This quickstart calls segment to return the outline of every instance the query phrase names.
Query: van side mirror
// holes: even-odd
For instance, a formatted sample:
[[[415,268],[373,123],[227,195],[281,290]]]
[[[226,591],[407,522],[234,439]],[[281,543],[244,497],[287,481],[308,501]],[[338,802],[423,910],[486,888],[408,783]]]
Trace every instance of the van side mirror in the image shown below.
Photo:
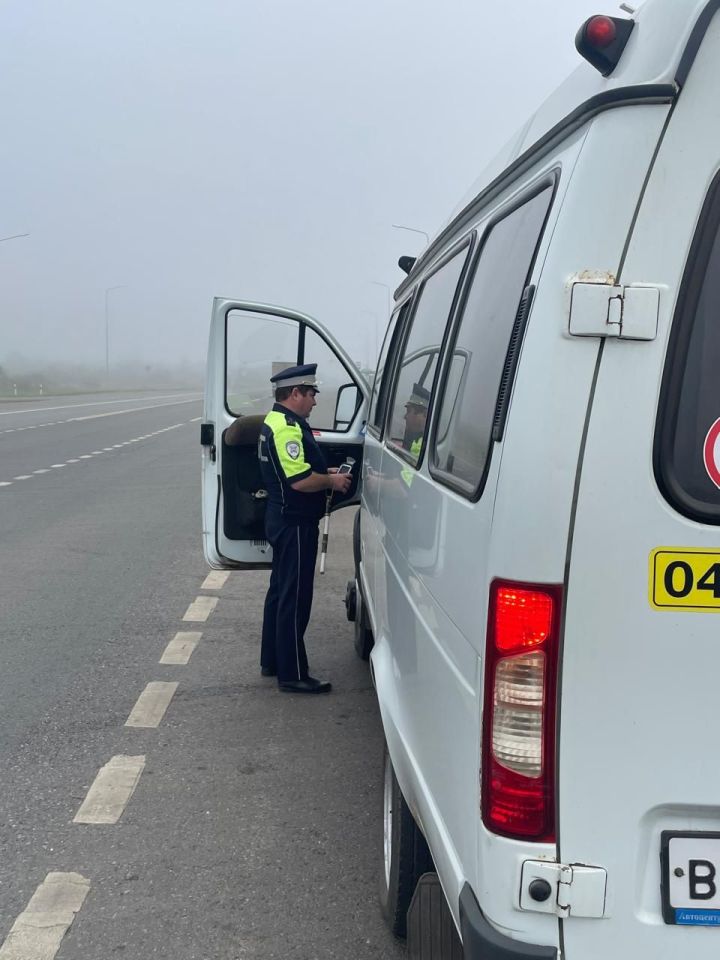
[[[338,431],[347,430],[352,422],[361,400],[360,391],[355,383],[348,383],[341,386],[338,390],[335,409],[333,430]]]

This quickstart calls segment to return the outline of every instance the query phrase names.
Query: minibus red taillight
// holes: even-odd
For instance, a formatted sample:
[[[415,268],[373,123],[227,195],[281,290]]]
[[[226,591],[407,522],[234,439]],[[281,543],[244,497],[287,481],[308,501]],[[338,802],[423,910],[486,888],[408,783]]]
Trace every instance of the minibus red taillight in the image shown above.
[[[555,759],[558,638],[562,588],[558,586],[534,585],[496,580],[491,584],[486,648],[485,685],[482,748],[482,814],[485,825],[494,832],[510,837],[552,842],[555,838]]]

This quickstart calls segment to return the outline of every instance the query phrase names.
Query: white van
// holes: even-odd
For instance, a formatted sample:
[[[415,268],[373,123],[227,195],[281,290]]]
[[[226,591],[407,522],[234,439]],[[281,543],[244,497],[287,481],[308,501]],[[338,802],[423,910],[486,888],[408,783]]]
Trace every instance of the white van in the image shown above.
[[[333,464],[353,455],[362,478],[356,553],[357,576],[348,598],[359,652],[369,656],[386,738],[384,910],[394,930],[402,934],[417,879],[428,868],[436,873],[468,958],[709,960],[720,954],[720,863],[720,772],[716,713],[720,697],[720,534],[720,0],[650,0],[630,19],[593,18],[580,32],[579,47],[588,60],[523,128],[412,268],[398,292],[371,394],[349,358],[320,325],[299,313],[253,304],[216,300],[211,335],[203,453],[205,554],[213,567],[259,566],[270,560],[261,522],[263,501],[254,454],[258,423],[268,406],[270,363],[318,362],[326,388],[312,423]],[[418,386],[430,396],[425,427],[410,434],[404,412]],[[222,434],[237,414],[247,414],[246,446],[225,447]]]

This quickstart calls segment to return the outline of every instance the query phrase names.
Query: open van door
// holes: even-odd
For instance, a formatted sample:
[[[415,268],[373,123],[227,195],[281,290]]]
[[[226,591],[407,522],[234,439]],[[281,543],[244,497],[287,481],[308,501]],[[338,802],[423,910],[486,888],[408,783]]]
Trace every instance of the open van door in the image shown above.
[[[320,323],[303,313],[264,304],[215,298],[213,306],[208,352],[203,421],[201,425],[203,541],[206,560],[215,569],[255,569],[271,566],[272,551],[264,536],[265,494],[262,483],[257,452],[258,438],[264,418],[274,403],[269,378],[280,370],[297,364],[318,363],[319,393],[310,423],[318,443],[322,446],[329,467],[354,459],[353,483],[346,495],[333,495],[332,510],[358,503],[369,392],[367,383],[348,355]]]

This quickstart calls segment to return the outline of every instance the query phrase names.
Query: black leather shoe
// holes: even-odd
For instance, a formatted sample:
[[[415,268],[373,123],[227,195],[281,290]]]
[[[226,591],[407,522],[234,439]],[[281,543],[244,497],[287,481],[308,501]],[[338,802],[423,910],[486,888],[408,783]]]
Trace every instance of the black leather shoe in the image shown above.
[[[261,675],[264,677],[274,677],[277,675],[275,670],[268,667],[262,666],[261,669]]]
[[[302,680],[292,681],[280,681],[278,685],[280,690],[287,692],[310,694],[329,693],[333,687],[329,681],[319,680],[312,677],[308,677]]]

